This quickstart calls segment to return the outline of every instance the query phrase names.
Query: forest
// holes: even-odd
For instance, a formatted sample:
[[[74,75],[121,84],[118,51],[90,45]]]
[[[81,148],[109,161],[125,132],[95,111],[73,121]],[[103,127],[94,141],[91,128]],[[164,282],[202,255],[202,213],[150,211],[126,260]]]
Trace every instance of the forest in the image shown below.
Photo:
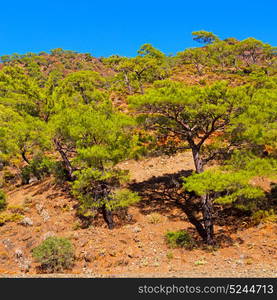
[[[257,241],[265,239],[263,234],[247,244],[240,241],[266,230],[265,236],[272,240],[261,245],[263,254],[270,261],[276,261],[277,199],[277,48],[251,37],[241,40],[231,37],[223,40],[213,33],[201,30],[192,32],[192,39],[199,43],[198,47],[185,49],[174,55],[167,55],[150,44],[141,45],[134,57],[113,56],[97,58],[88,53],[80,53],[59,48],[47,52],[5,55],[1,57],[0,72],[0,273],[53,273],[66,272],[107,274],[135,272],[155,273],[161,266],[161,272],[169,274],[168,265],[174,270],[180,258],[193,257],[193,268],[207,264],[209,254],[220,260],[220,251],[236,249],[245,256],[234,261],[242,260],[249,269],[264,259],[259,253],[249,254]],[[156,246],[147,254],[140,252],[152,241]],[[142,243],[143,236],[155,232]],[[163,253],[159,261],[157,252]],[[124,240],[128,229],[128,239]]]

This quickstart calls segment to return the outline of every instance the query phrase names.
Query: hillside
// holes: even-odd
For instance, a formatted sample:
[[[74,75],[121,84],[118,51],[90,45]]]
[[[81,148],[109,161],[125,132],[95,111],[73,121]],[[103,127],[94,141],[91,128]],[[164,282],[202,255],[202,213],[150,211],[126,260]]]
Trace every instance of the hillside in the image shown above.
[[[216,226],[220,248],[212,251],[202,246],[197,250],[169,249],[164,241],[164,234],[169,230],[186,229],[195,234],[194,230],[188,222],[184,213],[172,203],[168,205],[169,200],[153,196],[151,201],[145,199],[138,205],[130,209],[128,214],[132,215],[131,221],[126,221],[111,232],[103,223],[84,229],[79,228],[74,209],[76,201],[70,198],[62,188],[51,183],[51,178],[40,182],[17,188],[8,193],[8,203],[12,210],[24,209],[23,215],[30,218],[33,223],[30,227],[11,222],[0,228],[1,237],[0,252],[0,264],[1,276],[15,276],[21,274],[37,274],[37,264],[32,262],[29,251],[49,236],[55,235],[68,237],[73,243],[77,250],[77,260],[73,270],[69,271],[70,276],[95,277],[208,277],[275,277],[277,264],[276,224],[262,224],[249,228],[246,224],[233,233],[232,225]],[[140,162],[128,161],[121,167],[128,168],[131,172],[131,177],[138,186],[141,192],[150,195],[156,191],[151,181],[161,182],[161,186],[166,183],[166,179],[181,171],[190,170],[193,166],[190,153],[179,155],[169,158],[148,159]]]
[[[277,171],[277,79],[276,48],[252,37],[241,41],[234,38],[221,39],[211,32],[199,31],[192,33],[193,39],[203,45],[181,51],[174,55],[167,55],[149,44],[142,45],[135,57],[112,56],[96,58],[91,55],[57,48],[49,52],[5,55],[1,57],[0,76],[0,276],[49,276],[132,277],[277,277],[277,199],[276,195]]]

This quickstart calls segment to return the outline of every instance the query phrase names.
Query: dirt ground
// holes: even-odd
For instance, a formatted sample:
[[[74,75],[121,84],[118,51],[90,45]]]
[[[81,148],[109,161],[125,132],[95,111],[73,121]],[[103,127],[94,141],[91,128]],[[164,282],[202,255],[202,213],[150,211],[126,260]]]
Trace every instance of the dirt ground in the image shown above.
[[[115,229],[109,230],[104,222],[100,221],[84,229],[80,228],[80,223],[76,215],[76,200],[69,196],[66,189],[53,184],[53,180],[49,179],[20,187],[8,192],[8,202],[11,210],[18,210],[32,221],[31,225],[23,225],[18,222],[10,222],[0,227],[0,277],[102,277],[277,277],[277,224],[260,224],[256,226],[249,227],[246,222],[240,222],[240,226],[234,226],[232,220],[228,223],[229,218],[223,225],[217,224],[215,230],[219,247],[210,249],[201,245],[196,249],[190,250],[178,249],[172,249],[167,246],[164,236],[167,231],[175,231],[179,229],[186,229],[196,238],[195,230],[187,220],[182,210],[169,198],[163,199],[161,190],[160,195],[155,195],[155,190],[162,185],[165,180],[174,182],[174,174],[185,174],[193,169],[190,151],[170,157],[151,158],[141,161],[129,161],[121,164],[121,168],[129,170],[132,181],[132,186],[143,195],[141,202],[129,209],[129,220],[119,221]],[[70,238],[76,249],[76,261],[73,269],[61,274],[39,274],[38,265],[32,260],[31,249],[38,245],[47,237],[52,235]]]

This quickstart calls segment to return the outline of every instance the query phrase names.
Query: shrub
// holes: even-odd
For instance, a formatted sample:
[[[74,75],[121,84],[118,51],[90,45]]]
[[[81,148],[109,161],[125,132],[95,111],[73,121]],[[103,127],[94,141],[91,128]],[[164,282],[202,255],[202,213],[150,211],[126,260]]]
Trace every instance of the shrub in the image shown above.
[[[24,206],[20,205],[8,205],[7,207],[7,211],[8,210],[13,213],[23,214],[25,212],[26,208]]]
[[[167,232],[165,236],[168,246],[172,248],[181,247],[188,249],[192,249],[194,247],[194,243],[189,233],[184,230],[178,230],[180,231],[172,232]]]
[[[4,212],[0,214],[0,225],[3,225],[8,222],[17,222],[22,220],[24,216],[17,213],[10,213]]]
[[[69,239],[59,237],[49,237],[40,244],[40,245],[33,249],[32,250],[32,254],[36,261],[41,262],[41,268],[49,272],[54,272],[61,271],[65,269],[69,269],[72,268],[74,261],[74,248]]]
[[[264,223],[277,222],[277,216],[274,211],[275,210],[271,209],[269,210],[259,210],[252,215],[251,219],[253,224],[256,225],[261,224],[259,223]]]
[[[157,224],[161,222],[162,220],[162,216],[159,214],[157,213],[153,213],[148,216],[147,217],[148,223],[153,224]]]
[[[65,167],[63,162],[61,161],[57,161],[53,163],[51,167],[51,172],[54,176],[57,183],[62,183],[68,180],[68,172]]]
[[[12,172],[6,169],[3,172],[3,182],[6,183],[15,182],[17,177],[17,175],[12,173]]]
[[[5,208],[7,204],[6,201],[6,195],[1,189],[0,192],[0,210],[6,209]]]
[[[201,259],[194,262],[194,263],[196,266],[205,265],[207,262],[203,256]]]
[[[37,154],[31,161],[29,165],[23,167],[21,170],[22,184],[28,184],[31,178],[31,176],[34,176],[39,180],[46,176],[50,175],[51,170],[53,163],[50,159],[44,156],[45,155]]]

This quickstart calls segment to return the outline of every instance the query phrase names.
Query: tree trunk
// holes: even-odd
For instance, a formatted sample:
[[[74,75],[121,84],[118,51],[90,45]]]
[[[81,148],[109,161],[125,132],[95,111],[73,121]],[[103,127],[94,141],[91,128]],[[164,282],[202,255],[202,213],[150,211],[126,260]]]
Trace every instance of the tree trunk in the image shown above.
[[[214,239],[213,241],[214,235],[214,230],[212,212],[213,211],[212,207],[212,203],[210,198],[208,194],[201,196],[202,211],[203,219],[205,234],[200,234],[204,241],[209,245],[210,245],[214,244]],[[203,163],[203,162],[200,156],[198,147],[192,147],[192,151],[196,172],[197,173],[199,174],[204,172]],[[198,229],[196,230],[200,233]]]
[[[114,224],[112,212],[111,211],[107,209],[105,205],[103,205],[102,208],[103,215],[104,219],[105,220],[107,224],[109,229],[113,229],[114,228]]]
[[[26,156],[26,154],[24,150],[21,154],[24,161],[28,164],[30,164],[30,162]]]
[[[74,177],[73,175],[74,169],[71,164],[67,157],[66,153],[63,150],[59,141],[55,139],[54,142],[56,146],[57,151],[59,152],[61,156],[68,174],[68,179],[71,181],[73,181]]]
[[[139,80],[139,85],[140,93],[143,94],[144,94],[144,89],[142,84]]]
[[[199,174],[204,172],[203,166],[203,162],[200,156],[198,147],[194,146],[193,145],[192,150],[193,157],[196,173],[198,173]]]
[[[127,74],[125,72],[124,76],[124,80],[126,85],[128,89],[129,94],[133,94],[132,87],[131,87],[129,79]]]
[[[213,245],[214,243],[214,227],[213,229],[212,204],[210,198],[208,194],[201,196],[202,207],[202,211],[204,226],[206,234],[206,238],[204,241],[209,245]]]
[[[198,233],[205,242],[207,239],[207,233],[205,229],[199,220],[194,216],[193,211],[189,206],[191,205],[188,203],[188,205],[185,204],[181,205],[181,206],[183,210],[186,214],[191,224],[194,225]],[[190,201],[187,198],[186,202],[188,202]]]

